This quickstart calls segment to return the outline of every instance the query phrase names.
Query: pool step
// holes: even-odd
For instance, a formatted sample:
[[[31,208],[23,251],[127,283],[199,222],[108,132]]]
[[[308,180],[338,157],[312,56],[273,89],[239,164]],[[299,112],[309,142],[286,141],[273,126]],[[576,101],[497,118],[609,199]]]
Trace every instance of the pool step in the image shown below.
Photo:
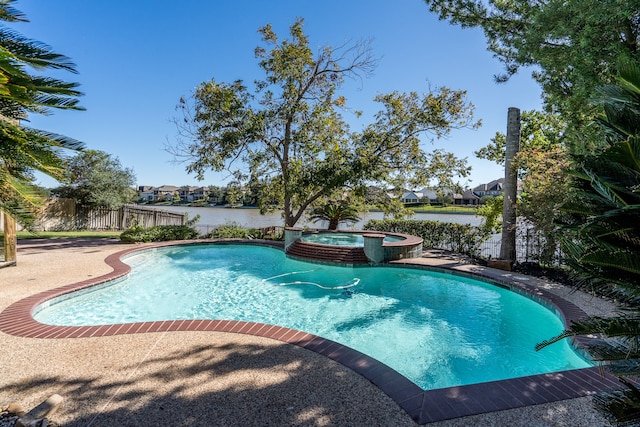
[[[369,260],[366,256],[362,247],[355,247],[323,245],[305,242],[298,240],[288,247],[286,251],[287,255],[297,258],[304,259],[345,264],[368,264]]]

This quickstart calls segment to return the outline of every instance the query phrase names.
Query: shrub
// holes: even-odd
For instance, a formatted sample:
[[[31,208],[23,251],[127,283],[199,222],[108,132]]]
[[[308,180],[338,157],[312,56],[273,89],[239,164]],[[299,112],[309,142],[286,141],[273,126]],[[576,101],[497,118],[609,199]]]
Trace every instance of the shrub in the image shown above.
[[[197,238],[198,234],[197,230],[192,227],[184,225],[163,225],[146,228],[138,226],[134,226],[124,231],[120,235],[121,241],[130,243],[145,242],[170,241],[173,240],[191,240]]]
[[[501,232],[502,222],[502,215],[504,198],[502,195],[496,197],[490,196],[491,198],[486,200],[485,203],[478,207],[478,208],[475,214],[484,218],[483,223],[481,227],[488,233],[492,234]]]
[[[429,248],[449,250],[457,253],[464,254],[475,257],[479,257],[482,243],[489,238],[489,233],[481,228],[467,224],[447,223],[438,221],[424,220],[369,220],[364,227],[365,230],[392,232],[414,235],[423,238],[423,248]]]
[[[218,227],[209,233],[206,237],[209,238],[230,238],[249,239],[260,238],[258,230],[252,229],[244,228],[235,223],[229,223]]]

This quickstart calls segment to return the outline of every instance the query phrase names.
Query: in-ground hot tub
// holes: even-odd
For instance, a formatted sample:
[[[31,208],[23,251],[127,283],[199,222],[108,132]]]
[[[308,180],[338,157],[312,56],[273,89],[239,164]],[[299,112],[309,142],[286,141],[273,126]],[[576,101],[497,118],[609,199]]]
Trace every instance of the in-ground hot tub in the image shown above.
[[[304,242],[328,245],[356,247],[364,247],[364,232],[350,232],[338,231],[336,232],[322,231],[303,234],[300,240]],[[383,244],[386,243],[399,242],[405,240],[405,236],[393,234],[384,235]]]
[[[348,264],[367,263],[376,264],[401,259],[421,257],[423,238],[399,233],[379,232],[372,232],[360,230],[347,230],[333,231],[325,230],[307,231],[297,228],[285,228],[285,250],[288,255],[301,258]]]

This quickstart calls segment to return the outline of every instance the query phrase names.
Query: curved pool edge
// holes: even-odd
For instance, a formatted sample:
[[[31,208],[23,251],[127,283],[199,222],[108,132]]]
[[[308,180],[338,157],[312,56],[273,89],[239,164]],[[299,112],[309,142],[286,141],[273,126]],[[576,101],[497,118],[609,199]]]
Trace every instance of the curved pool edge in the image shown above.
[[[32,314],[38,305],[70,292],[104,283],[127,275],[131,268],[121,260],[131,254],[160,247],[189,244],[222,244],[246,243],[270,246],[282,250],[282,243],[252,240],[232,240],[207,240],[139,245],[116,252],[106,257],[104,262],[114,270],[104,275],[45,291],[15,302],[0,313],[0,332],[20,337],[46,339],[83,338],[170,331],[216,332],[239,333],[268,338],[295,345],[315,352],[338,362],[363,376],[390,397],[419,424],[557,401],[590,395],[598,391],[622,387],[616,379],[608,375],[603,375],[597,367],[425,391],[391,368],[368,356],[339,343],[297,330],[258,323],[223,320],[193,320],[146,322],[99,326],[74,327],[44,325],[34,320]],[[404,260],[401,264],[406,266],[453,272],[457,274],[472,274],[519,289],[535,299],[545,300],[557,309],[565,322],[584,316],[584,312],[571,303],[529,283],[520,275],[501,275],[500,271],[477,266],[470,266],[473,272],[464,271],[458,268],[428,265],[420,260]]]

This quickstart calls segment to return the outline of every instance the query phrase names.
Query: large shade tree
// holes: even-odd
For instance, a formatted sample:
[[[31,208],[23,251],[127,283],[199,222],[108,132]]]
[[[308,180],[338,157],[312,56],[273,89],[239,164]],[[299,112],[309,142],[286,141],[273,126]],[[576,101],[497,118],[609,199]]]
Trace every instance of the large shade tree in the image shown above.
[[[66,171],[68,183],[65,185],[52,190],[52,195],[75,200],[80,205],[86,207],[104,207],[110,209],[117,209],[126,204],[135,201],[137,197],[137,193],[134,188],[135,184],[135,175],[132,169],[123,167],[117,157],[113,157],[109,154],[98,150],[86,150],[69,159],[68,166]]]
[[[482,29],[487,39],[488,48],[504,65],[504,73],[496,76],[497,82],[505,81],[524,67],[531,67],[534,79],[541,84],[546,105],[551,111],[563,113],[574,125],[571,130],[580,129],[579,134],[587,130],[582,126],[590,123],[594,113],[593,106],[588,102],[597,87],[611,82],[619,60],[635,59],[640,51],[640,8],[636,0],[515,0],[511,1],[495,0],[425,0],[430,10],[438,14],[440,18],[463,27],[474,27]]]
[[[55,109],[67,109],[80,110],[77,99],[81,94],[77,89],[77,84],[33,73],[48,70],[62,70],[76,73],[75,65],[66,57],[53,52],[49,46],[27,38],[5,26],[0,26],[0,209],[25,226],[31,225],[44,199],[42,191],[33,184],[35,170],[63,181],[65,168],[64,149],[77,150],[83,147],[82,143],[64,136],[19,125],[20,121],[26,119],[30,113],[49,114]],[[12,6],[14,0],[1,0],[0,5],[0,21],[6,23],[27,22],[26,17]]]
[[[303,30],[303,20],[298,20],[290,28],[290,37],[280,41],[269,24],[260,29],[263,45],[255,50],[265,77],[255,82],[254,93],[241,81],[222,83],[212,80],[198,86],[191,99],[181,99],[178,108],[182,115],[175,120],[180,135],[176,144],[168,149],[178,158],[187,162],[187,171],[195,173],[201,180],[207,170],[231,170],[237,180],[253,182],[260,191],[258,199],[262,210],[275,206],[282,207],[285,224],[292,227],[313,203],[332,196],[339,188],[360,188],[372,182],[390,182],[394,188],[411,177],[413,172],[424,169],[427,159],[420,145],[420,135],[428,133],[436,137],[444,136],[454,128],[478,126],[473,119],[473,106],[467,102],[465,92],[441,88],[422,95],[415,93],[395,93],[380,95],[375,99],[383,106],[373,122],[361,132],[351,132],[341,113],[347,109],[347,99],[338,93],[345,80],[366,77],[373,69],[376,62],[367,43],[348,44],[337,48],[323,47],[315,55]]]

